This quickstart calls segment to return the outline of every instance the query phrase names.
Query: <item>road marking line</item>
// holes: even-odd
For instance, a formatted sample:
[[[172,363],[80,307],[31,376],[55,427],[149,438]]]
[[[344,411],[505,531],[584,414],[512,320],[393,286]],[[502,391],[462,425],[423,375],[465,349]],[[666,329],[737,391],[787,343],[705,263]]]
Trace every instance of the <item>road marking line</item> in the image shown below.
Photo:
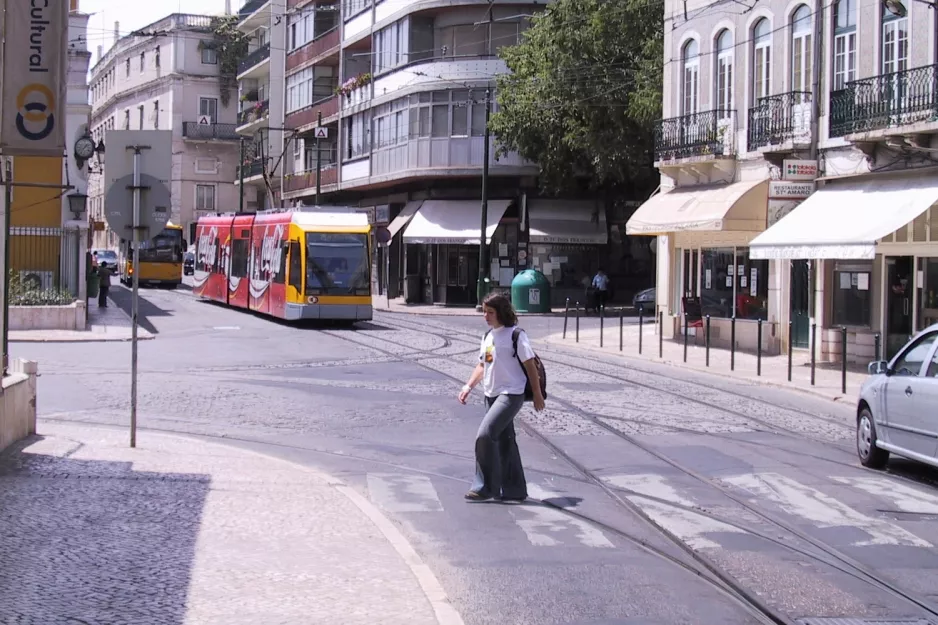
[[[547,507],[538,506],[515,510],[515,522],[523,530],[531,544],[535,546],[556,546],[562,543],[551,535],[574,530],[579,541],[582,545],[593,548],[614,548],[614,546],[599,529],[585,521],[567,516],[563,512]],[[519,514],[528,518],[518,518]]]
[[[924,514],[938,514],[938,497],[930,493],[893,480],[869,476],[859,477],[833,477],[829,478],[839,483],[854,487],[873,495],[893,501],[898,510],[905,512]]]
[[[368,473],[367,478],[369,492],[371,500],[385,510],[396,512],[436,512],[444,510],[442,504],[430,479],[425,476],[388,473]]]
[[[921,547],[932,547],[930,543],[893,524],[874,517],[867,516],[826,494],[782,475],[770,473],[763,474],[749,474],[723,479],[728,483],[748,491],[753,495],[770,500],[790,514],[802,517],[812,522],[819,528],[852,527],[866,532],[870,538],[851,543],[855,546],[890,545],[907,545]]]
[[[655,474],[622,474],[609,476],[602,478],[610,485],[662,500],[688,507],[695,507],[696,505],[693,501],[681,496],[675,488],[670,484],[664,476]]]

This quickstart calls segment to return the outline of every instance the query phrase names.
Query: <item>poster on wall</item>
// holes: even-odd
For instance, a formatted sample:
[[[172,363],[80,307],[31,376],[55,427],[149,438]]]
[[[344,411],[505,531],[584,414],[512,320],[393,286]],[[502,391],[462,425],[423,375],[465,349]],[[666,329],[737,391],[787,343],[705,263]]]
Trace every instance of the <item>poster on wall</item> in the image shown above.
[[[711,271],[710,269],[706,269],[705,272],[705,287],[703,288],[708,289],[708,290],[712,288]]]
[[[750,277],[750,296],[755,297],[757,296],[758,288],[758,268],[751,268]]]

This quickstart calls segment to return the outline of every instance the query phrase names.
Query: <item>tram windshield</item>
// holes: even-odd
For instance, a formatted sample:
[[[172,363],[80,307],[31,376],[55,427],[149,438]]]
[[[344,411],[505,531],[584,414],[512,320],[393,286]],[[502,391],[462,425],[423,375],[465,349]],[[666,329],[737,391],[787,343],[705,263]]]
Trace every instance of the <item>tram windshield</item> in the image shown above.
[[[366,295],[370,293],[369,260],[366,234],[326,233],[307,233],[307,259],[306,282],[307,294],[327,294]]]

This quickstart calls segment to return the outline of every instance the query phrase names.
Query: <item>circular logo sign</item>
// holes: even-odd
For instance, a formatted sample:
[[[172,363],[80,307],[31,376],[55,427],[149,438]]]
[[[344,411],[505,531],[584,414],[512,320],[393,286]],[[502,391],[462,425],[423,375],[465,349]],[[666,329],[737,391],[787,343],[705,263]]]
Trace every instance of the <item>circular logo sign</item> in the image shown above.
[[[51,134],[55,127],[55,117],[53,113],[55,106],[55,96],[49,88],[42,84],[32,83],[24,87],[18,94],[16,99],[17,113],[15,122],[17,130],[24,138],[34,141],[43,140]]]
[[[309,296],[306,301],[310,304],[317,304],[319,300],[319,298],[315,296]]]

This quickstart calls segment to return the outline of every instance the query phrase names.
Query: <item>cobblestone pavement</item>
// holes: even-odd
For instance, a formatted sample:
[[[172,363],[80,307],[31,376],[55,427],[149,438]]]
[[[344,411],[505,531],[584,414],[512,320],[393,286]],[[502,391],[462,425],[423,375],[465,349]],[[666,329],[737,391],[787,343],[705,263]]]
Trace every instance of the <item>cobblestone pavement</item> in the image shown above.
[[[376,508],[335,479],[305,467],[231,447],[148,432],[138,434],[138,447],[130,449],[126,430],[42,423],[36,440],[0,456],[0,623],[6,625],[101,624],[217,625],[298,623],[366,625],[462,624],[432,576],[400,534]]]

